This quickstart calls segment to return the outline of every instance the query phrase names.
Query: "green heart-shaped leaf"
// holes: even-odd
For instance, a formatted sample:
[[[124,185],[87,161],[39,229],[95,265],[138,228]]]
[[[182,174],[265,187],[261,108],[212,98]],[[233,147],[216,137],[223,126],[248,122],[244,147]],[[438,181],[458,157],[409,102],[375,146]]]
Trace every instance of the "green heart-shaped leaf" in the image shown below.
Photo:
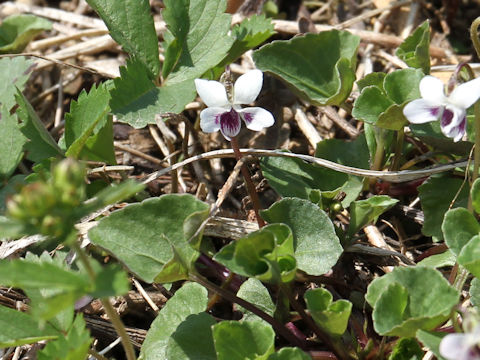
[[[318,34],[308,34],[295,37],[287,41],[275,41],[254,52],[253,56],[256,66],[260,69],[271,73],[283,79],[299,96],[316,105],[339,105],[349,96],[355,77],[356,54],[360,38],[346,31],[331,30],[322,32]]]
[[[189,239],[184,232],[184,222],[190,215],[199,212],[204,214],[205,219],[208,215],[208,205],[189,195],[180,195],[172,194],[146,200],[140,203],[130,205],[101,220],[98,225],[89,231],[89,239],[95,244],[109,251],[134,273],[146,282],[161,281],[173,281],[177,278],[185,279],[189,268],[199,255],[188,243]],[[169,278],[162,279],[163,275]]]
[[[283,223],[288,225],[292,231],[295,243],[295,257],[297,261],[298,269],[312,275],[322,275],[329,271],[337,261],[343,250],[332,223],[324,211],[310,201],[296,198],[285,198],[274,204],[267,210],[261,212],[262,217],[270,223]]]
[[[347,328],[348,322],[352,308],[352,303],[346,300],[339,300],[332,302],[333,298],[332,294],[327,290],[320,288],[307,291],[304,296],[307,306],[307,308],[315,321],[319,326],[328,332],[333,335],[339,336],[343,334]]]
[[[453,307],[457,304],[459,297],[459,292],[451,286],[441,273],[434,269],[425,267],[413,267],[401,268],[397,267],[390,273],[376,279],[369,285],[366,296],[366,300],[373,308],[374,327],[379,334],[393,336],[413,337],[418,329],[431,330],[447,319]]]

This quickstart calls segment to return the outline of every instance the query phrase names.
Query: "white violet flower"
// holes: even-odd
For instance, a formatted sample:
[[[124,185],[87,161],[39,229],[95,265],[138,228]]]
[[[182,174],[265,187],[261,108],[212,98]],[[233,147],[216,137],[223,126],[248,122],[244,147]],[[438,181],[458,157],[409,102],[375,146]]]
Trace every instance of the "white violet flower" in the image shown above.
[[[268,111],[259,107],[253,107],[241,108],[240,104],[250,104],[256,99],[262,87],[263,79],[263,73],[259,70],[252,70],[239,77],[233,87],[233,93],[230,100],[224,85],[220,82],[201,79],[195,79],[195,85],[198,93],[202,100],[209,107],[200,112],[200,126],[203,131],[209,133],[220,130],[224,137],[229,141],[239,133],[241,126],[241,119],[244,121],[248,129],[255,131],[259,131],[264,128],[269,127],[274,123],[273,115]]]
[[[422,98],[414,100],[407,104],[403,110],[404,114],[411,123],[418,124],[439,120],[443,134],[448,137],[452,138],[456,142],[462,139],[466,131],[466,110],[478,100],[480,96],[480,77],[459,85],[446,97],[444,90],[444,85],[441,80],[433,76],[427,75],[420,81],[419,88]]]
[[[441,355],[448,360],[480,360],[480,325],[477,325],[473,331],[473,332],[449,334],[444,337],[440,343],[439,350]]]

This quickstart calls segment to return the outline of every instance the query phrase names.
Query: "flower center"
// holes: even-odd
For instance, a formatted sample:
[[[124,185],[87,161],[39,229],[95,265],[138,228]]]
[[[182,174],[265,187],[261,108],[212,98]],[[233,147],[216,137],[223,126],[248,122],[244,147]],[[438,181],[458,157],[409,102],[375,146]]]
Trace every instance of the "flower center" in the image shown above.
[[[222,113],[220,116],[220,124],[222,128],[229,132],[234,132],[237,130],[239,122],[239,115],[233,108],[228,112]]]

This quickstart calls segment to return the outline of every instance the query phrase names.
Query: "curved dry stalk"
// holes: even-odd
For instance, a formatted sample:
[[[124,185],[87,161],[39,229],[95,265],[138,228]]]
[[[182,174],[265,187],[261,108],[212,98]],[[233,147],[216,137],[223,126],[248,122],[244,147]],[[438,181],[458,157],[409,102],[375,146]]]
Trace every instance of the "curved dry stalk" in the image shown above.
[[[259,157],[285,157],[298,159],[324,167],[332,170],[351,175],[382,179],[380,180],[396,183],[404,182],[430,176],[430,175],[448,171],[458,168],[462,168],[467,166],[467,160],[452,162],[447,164],[419,170],[383,171],[368,170],[342,165],[328,160],[307,155],[284,152],[279,150],[245,149],[240,149],[241,155],[249,155]],[[146,184],[171,171],[196,161],[217,158],[234,158],[235,156],[233,149],[222,149],[208,152],[191,157],[174,165],[155,172],[143,178],[142,183]]]

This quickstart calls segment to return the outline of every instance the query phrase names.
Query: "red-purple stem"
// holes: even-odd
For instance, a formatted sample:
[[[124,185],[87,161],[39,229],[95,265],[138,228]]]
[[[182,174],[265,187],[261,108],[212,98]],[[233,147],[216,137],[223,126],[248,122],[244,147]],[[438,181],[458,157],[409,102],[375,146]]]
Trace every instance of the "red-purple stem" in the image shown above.
[[[257,222],[261,229],[265,224],[264,220],[261,218],[259,213],[260,209],[260,203],[257,192],[252,180],[248,169],[245,164],[241,166],[241,171],[244,178],[248,193],[252,202]],[[236,160],[239,161],[243,156],[240,151],[236,137],[231,137],[231,145],[235,155]]]

